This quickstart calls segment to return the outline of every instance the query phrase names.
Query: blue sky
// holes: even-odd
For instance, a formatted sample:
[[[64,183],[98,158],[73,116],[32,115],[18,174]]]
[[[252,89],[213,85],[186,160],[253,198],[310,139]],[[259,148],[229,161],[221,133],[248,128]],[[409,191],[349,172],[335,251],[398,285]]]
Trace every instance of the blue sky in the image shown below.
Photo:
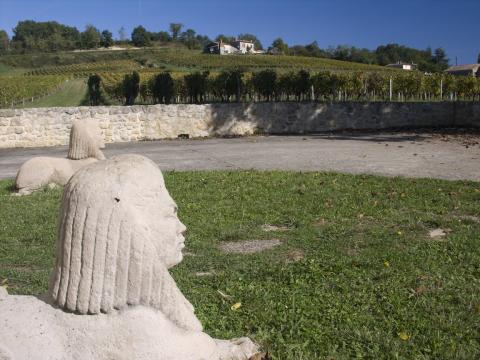
[[[206,0],[202,1],[184,0],[169,1],[153,0],[0,0],[0,28],[10,32],[19,20],[32,19],[38,21],[55,20],[62,23],[75,26],[82,30],[88,22],[101,29],[109,29],[117,36],[119,27],[124,26],[128,34],[136,25],[141,24],[151,31],[167,30],[169,22],[180,22],[202,34],[214,37],[220,33],[231,35],[247,32],[257,35],[266,47],[277,37],[281,37],[289,44],[305,44],[316,40],[322,49],[331,45],[346,44],[373,49],[379,45],[394,42],[423,49],[427,47],[444,47],[453,64],[457,56],[458,63],[475,63],[480,50],[480,0],[382,0],[255,0],[233,1]]]

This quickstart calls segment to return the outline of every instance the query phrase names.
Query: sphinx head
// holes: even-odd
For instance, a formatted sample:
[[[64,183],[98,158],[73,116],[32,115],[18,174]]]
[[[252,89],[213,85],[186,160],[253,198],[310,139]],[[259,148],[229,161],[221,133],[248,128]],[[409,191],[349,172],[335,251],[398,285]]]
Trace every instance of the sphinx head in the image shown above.
[[[100,149],[106,148],[101,131],[97,121],[92,119],[87,119],[85,120],[78,120],[73,123],[70,134],[68,158],[74,160],[78,160],[91,157],[101,160],[106,159]]]
[[[50,295],[61,308],[84,314],[96,314],[135,305],[150,306],[164,311],[171,319],[184,328],[201,329],[201,325],[193,314],[193,308],[180,292],[167,270],[182,260],[185,227],[177,217],[177,206],[167,191],[160,169],[150,160],[140,155],[122,155],[84,167],[73,176],[65,187],[61,206],[58,233],[56,263],[50,283]]]

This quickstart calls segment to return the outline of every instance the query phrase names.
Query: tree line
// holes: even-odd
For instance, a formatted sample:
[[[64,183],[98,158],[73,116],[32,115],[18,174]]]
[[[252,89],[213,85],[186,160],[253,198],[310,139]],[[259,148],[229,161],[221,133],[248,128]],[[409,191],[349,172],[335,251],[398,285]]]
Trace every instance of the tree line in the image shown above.
[[[92,25],[87,25],[83,31],[79,31],[76,27],[68,26],[55,21],[39,22],[28,20],[19,21],[13,31],[13,36],[10,40],[7,31],[0,29],[0,52],[22,53],[27,52],[45,52],[64,51],[82,49],[93,49],[103,47],[107,48],[115,44],[130,44],[134,46],[145,47],[150,46],[155,42],[165,43],[170,42],[180,43],[191,49],[200,49],[212,41],[206,36],[198,34],[192,29],[183,30],[183,24],[177,23],[171,23],[168,31],[150,32],[140,25],[134,28],[130,36],[127,35],[123,27],[119,29],[116,41],[112,32],[107,29],[101,30]]]
[[[289,46],[280,37],[273,41],[269,51],[289,55],[308,56],[324,58],[368,64],[377,65],[385,65],[399,62],[412,63],[417,64],[419,71],[430,72],[440,72],[448,68],[449,64],[449,60],[444,49],[440,48],[433,50],[429,47],[425,50],[421,50],[397,44],[380,45],[374,50],[345,45],[341,45],[336,47],[330,47],[326,49],[321,49],[316,41],[304,46],[300,45]]]
[[[115,83],[104,84],[101,75],[93,75],[88,79],[90,105],[108,104],[108,98],[114,99],[126,105],[132,105],[138,102],[145,104],[229,102],[285,101],[428,101],[464,100],[475,101],[480,100],[480,80],[473,77],[458,77],[440,74],[424,75],[412,72],[407,74],[399,72],[388,74],[375,72],[365,73],[360,72],[338,73],[324,71],[311,75],[306,69],[295,72],[281,73],[268,69],[248,74],[239,69],[219,72],[211,75],[208,71],[191,73],[175,78],[168,72],[162,72],[142,81],[139,73],[126,74],[123,79]]]
[[[54,21],[40,22],[27,20],[18,22],[17,26],[13,29],[13,36],[11,40],[6,31],[0,29],[0,53],[5,51],[16,52],[50,52],[63,50],[92,49],[102,47],[109,47],[115,44],[129,44],[139,47],[148,47],[158,43],[175,43],[180,44],[190,49],[202,49],[212,41],[208,36],[199,34],[190,28],[184,29],[184,25],[180,23],[170,23],[168,30],[156,32],[150,31],[140,25],[134,28],[129,37],[122,26],[118,31],[118,35],[116,41],[111,30],[100,30],[92,25],[87,25],[84,31],[80,31],[75,27],[64,25]],[[368,64],[386,65],[391,63],[402,62],[417,64],[419,70],[427,72],[440,72],[448,68],[449,60],[443,48],[421,50],[397,44],[380,45],[374,50],[343,45],[321,49],[316,41],[306,45],[295,45],[289,46],[282,38],[276,38],[267,49],[270,54],[279,54],[295,56],[305,56],[325,58]],[[233,42],[236,38],[253,41],[256,49],[263,49],[262,43],[255,34],[243,33],[236,36],[220,34],[213,41]]]

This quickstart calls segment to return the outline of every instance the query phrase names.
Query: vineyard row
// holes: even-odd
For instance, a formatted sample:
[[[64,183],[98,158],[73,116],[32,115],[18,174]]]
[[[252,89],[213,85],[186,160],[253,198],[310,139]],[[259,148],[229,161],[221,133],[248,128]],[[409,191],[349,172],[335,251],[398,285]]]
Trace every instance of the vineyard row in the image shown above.
[[[171,74],[171,85],[161,83],[157,78],[158,74],[150,73],[140,73],[137,103],[151,104],[166,101],[163,96],[161,101],[155,92],[162,92],[162,87],[170,87],[162,93],[169,93],[169,102],[184,103],[241,101],[301,101],[411,101],[480,100],[480,80],[472,77],[457,77],[442,74],[428,75],[417,73],[343,73],[321,72],[312,75],[304,71],[277,74],[273,69],[252,73],[241,73],[234,71],[226,71],[218,73]],[[104,73],[100,75],[102,83],[102,89],[109,98],[121,103],[126,100],[125,74],[117,73]]]
[[[0,108],[11,107],[28,100],[36,99],[50,94],[57,90],[69,77],[65,75],[50,75],[46,76],[33,76],[29,77],[17,76],[4,76],[0,77]]]

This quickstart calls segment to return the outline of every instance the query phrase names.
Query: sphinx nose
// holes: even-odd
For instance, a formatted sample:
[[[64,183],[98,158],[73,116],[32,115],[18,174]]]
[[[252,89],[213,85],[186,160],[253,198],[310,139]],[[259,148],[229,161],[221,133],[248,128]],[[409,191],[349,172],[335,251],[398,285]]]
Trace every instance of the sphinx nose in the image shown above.
[[[180,234],[181,233],[183,235],[187,234],[186,233],[187,228],[186,227],[182,222],[179,222],[179,226],[178,230]]]

